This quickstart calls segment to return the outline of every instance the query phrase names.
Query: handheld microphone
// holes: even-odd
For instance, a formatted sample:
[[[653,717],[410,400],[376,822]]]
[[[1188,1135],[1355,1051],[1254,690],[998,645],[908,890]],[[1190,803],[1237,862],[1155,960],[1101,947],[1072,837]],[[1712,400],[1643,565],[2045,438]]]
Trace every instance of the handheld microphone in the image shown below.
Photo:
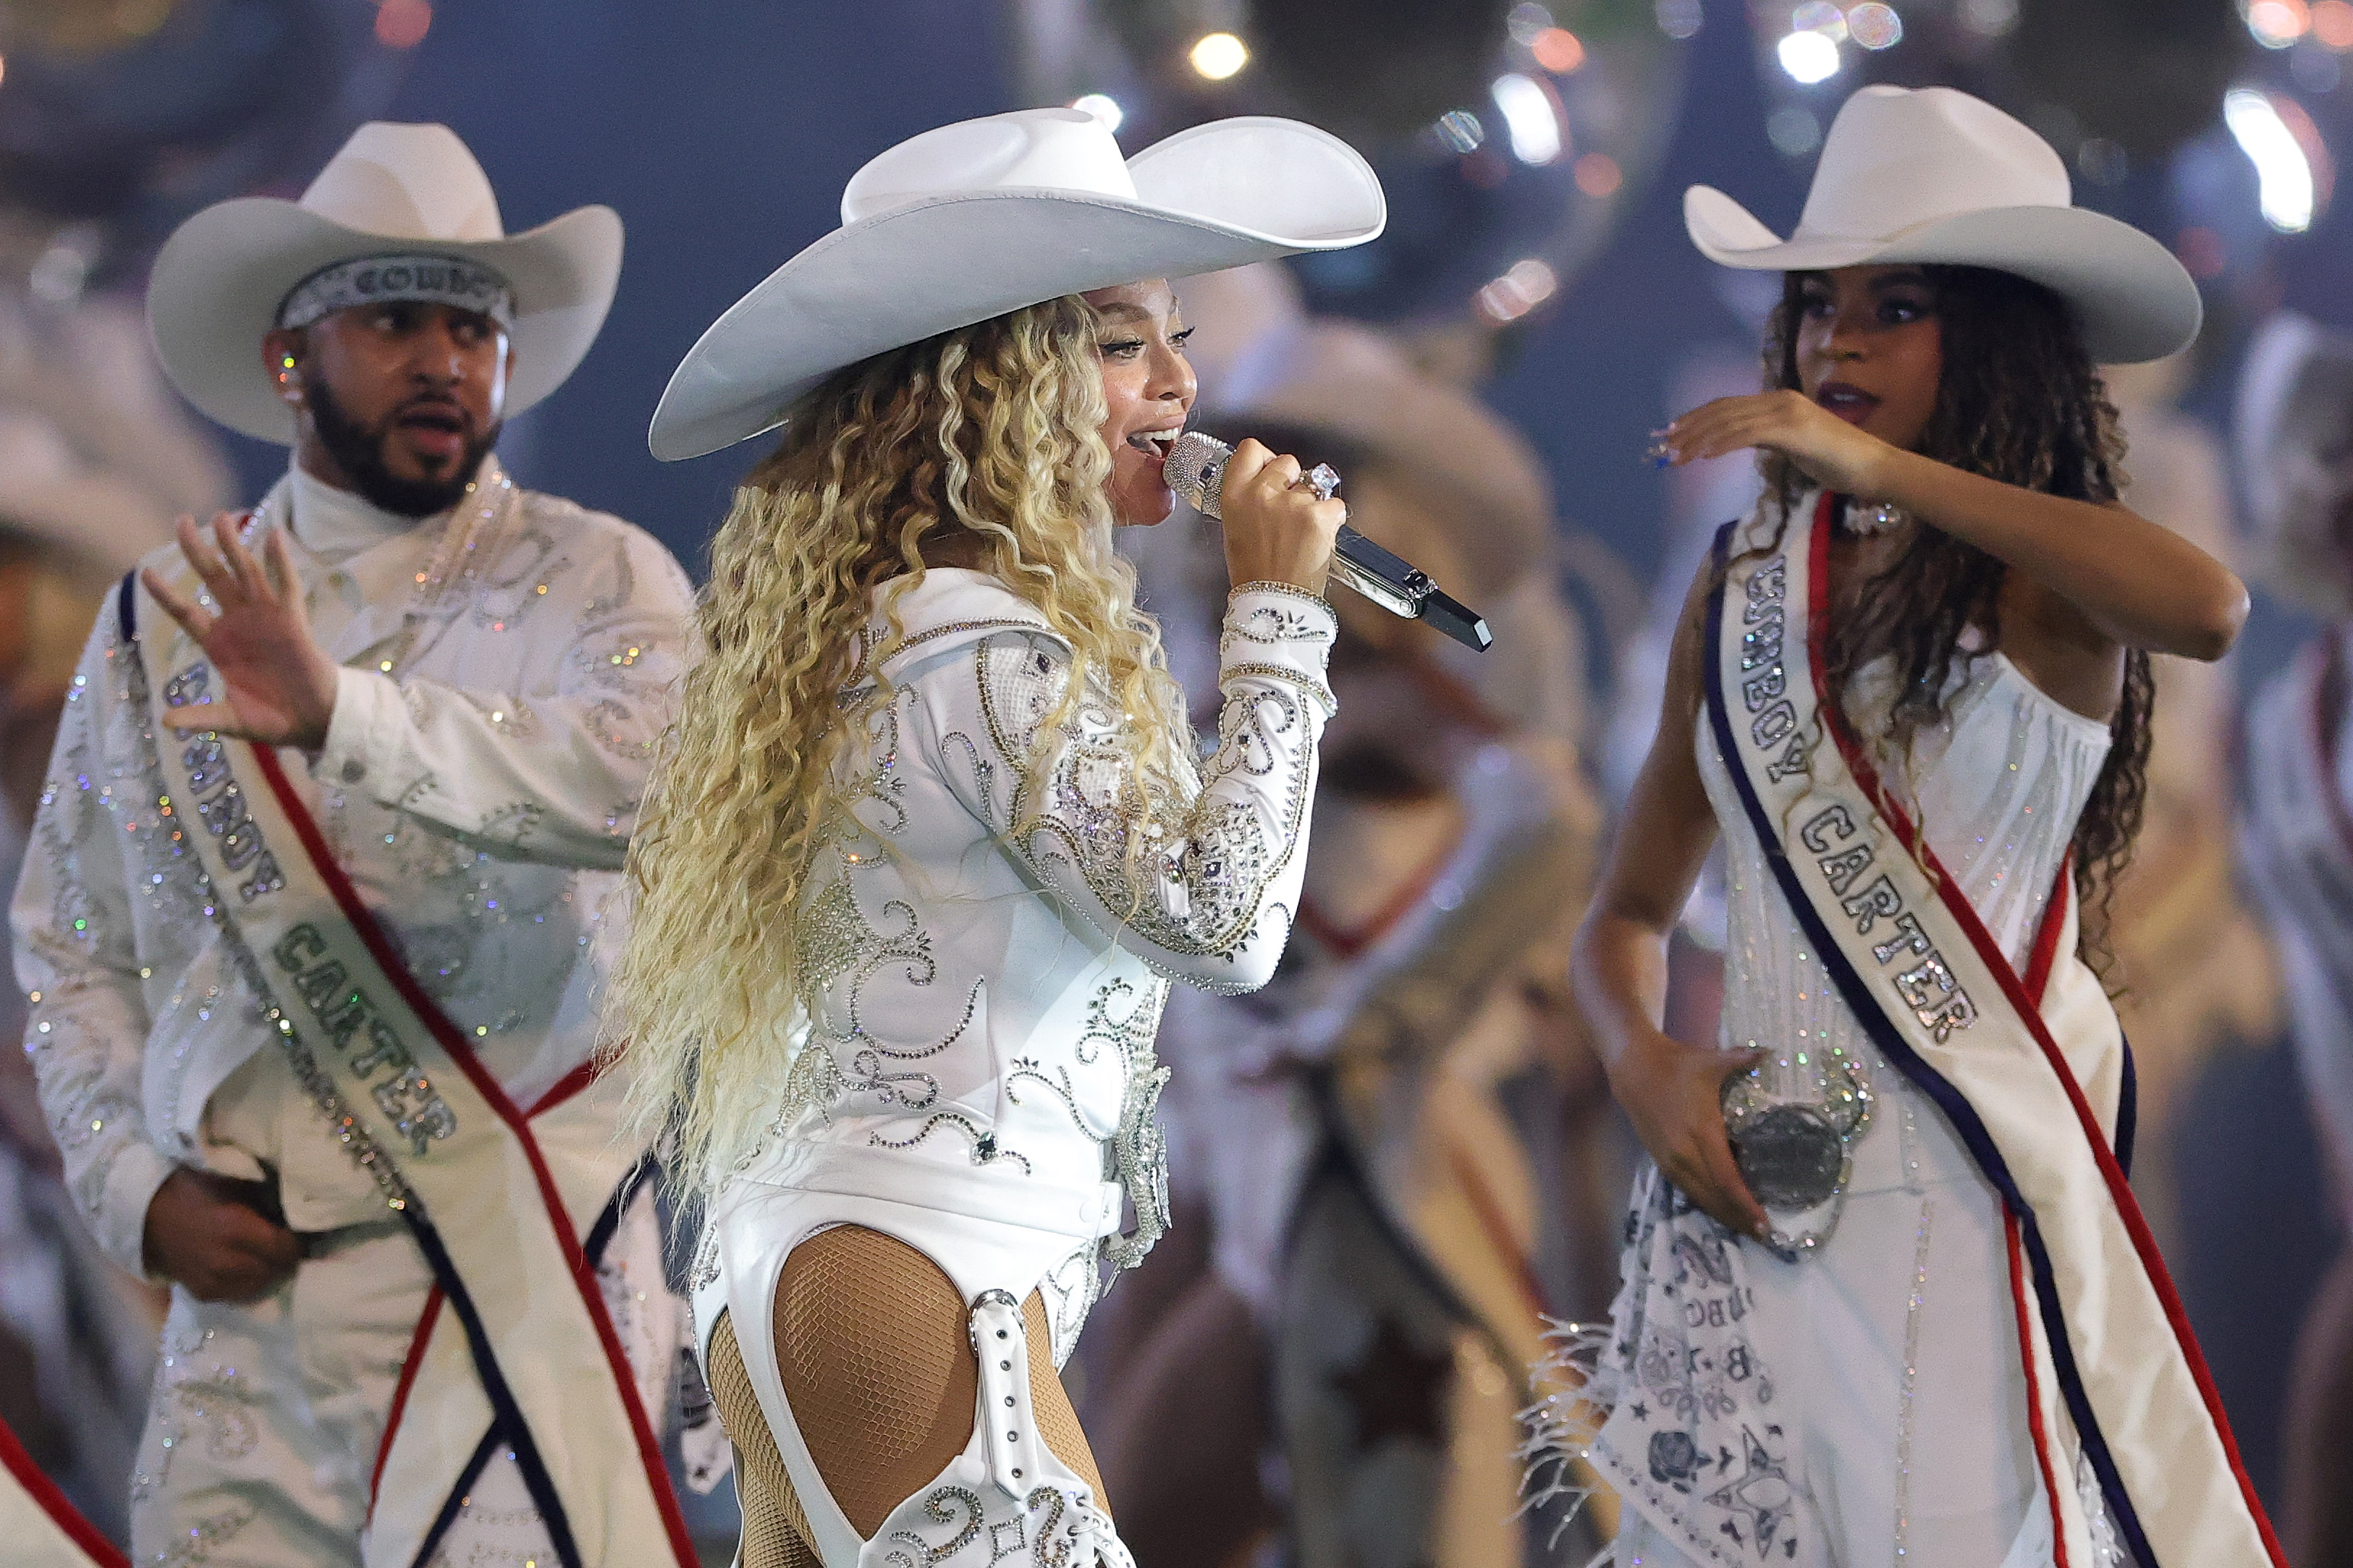
[[[1440,590],[1427,574],[1345,523],[1338,530],[1331,574],[1338,581],[1399,616],[1422,619],[1458,642],[1481,652],[1491,647],[1493,639],[1483,617]],[[1221,490],[1232,447],[1199,431],[1187,431],[1172,446],[1163,470],[1172,491],[1207,517],[1221,519]],[[1326,500],[1339,488],[1339,476],[1324,464],[1304,478]]]

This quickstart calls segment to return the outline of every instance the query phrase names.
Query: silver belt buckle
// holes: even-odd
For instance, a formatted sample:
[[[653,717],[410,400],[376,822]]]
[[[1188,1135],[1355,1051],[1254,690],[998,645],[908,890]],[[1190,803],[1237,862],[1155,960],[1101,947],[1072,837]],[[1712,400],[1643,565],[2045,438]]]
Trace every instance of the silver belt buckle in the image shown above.
[[[1778,1099],[1765,1084],[1761,1064],[1725,1080],[1720,1100],[1735,1162],[1746,1184],[1774,1223],[1765,1241],[1780,1257],[1792,1262],[1814,1251],[1834,1230],[1839,1212],[1834,1206],[1821,1224],[1785,1230],[1774,1213],[1804,1216],[1837,1204],[1852,1176],[1852,1146],[1868,1126],[1873,1096],[1856,1061],[1843,1056],[1818,1100]]]

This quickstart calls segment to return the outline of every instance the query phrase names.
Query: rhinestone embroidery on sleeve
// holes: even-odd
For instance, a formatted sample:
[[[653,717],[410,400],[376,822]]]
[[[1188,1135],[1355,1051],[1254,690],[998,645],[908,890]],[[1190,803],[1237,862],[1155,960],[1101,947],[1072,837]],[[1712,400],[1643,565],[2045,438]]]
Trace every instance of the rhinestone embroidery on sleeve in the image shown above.
[[[1110,912],[1161,950],[1190,956],[1233,956],[1255,931],[1266,889],[1288,861],[1304,826],[1314,755],[1308,747],[1282,748],[1278,740],[1304,727],[1306,716],[1288,689],[1240,687],[1221,710],[1219,746],[1205,768],[1202,792],[1181,811],[1163,805],[1135,823],[1124,796],[1132,765],[1122,724],[1108,693],[1092,688],[1083,693],[1044,778],[1042,801],[1017,852],[1031,861],[1064,860]],[[1006,819],[1029,823],[1033,784],[1028,762],[1037,749],[1037,728],[1060,703],[1069,668],[1035,645],[984,638],[976,654],[980,700],[990,748],[1018,780]],[[1253,808],[1208,793],[1217,779],[1236,771],[1265,776],[1287,762],[1279,835],[1271,837]],[[1137,888],[1128,858],[1132,832],[1144,837],[1139,869],[1157,869],[1157,889]]]

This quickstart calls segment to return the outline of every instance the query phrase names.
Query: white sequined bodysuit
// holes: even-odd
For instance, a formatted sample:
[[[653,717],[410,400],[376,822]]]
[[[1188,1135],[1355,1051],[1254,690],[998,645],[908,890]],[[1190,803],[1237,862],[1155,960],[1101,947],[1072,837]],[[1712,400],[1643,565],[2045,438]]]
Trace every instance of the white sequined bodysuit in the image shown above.
[[[1125,1561],[1085,1488],[1037,1438],[1022,1375],[997,1387],[997,1373],[1027,1366],[1018,1305],[1035,1290],[1046,1303],[1056,1362],[1066,1357],[1109,1265],[1137,1262],[1165,1221],[1165,1177],[1152,1111],[1163,1077],[1152,1047],[1168,981],[1236,991],[1264,984],[1284,946],[1303,868],[1318,738],[1333,707],[1323,676],[1335,626],[1324,602],[1297,590],[1255,584],[1233,595],[1221,643],[1219,742],[1195,795],[1136,820],[1121,800],[1132,764],[1115,705],[1092,687],[1055,731],[1039,769],[1028,765],[1067,688],[1071,654],[1032,605],[982,573],[934,568],[882,603],[869,638],[880,666],[843,695],[846,709],[884,681],[841,779],[857,820],[830,842],[806,903],[798,953],[807,1024],[768,1135],[718,1185],[693,1275],[698,1331],[705,1347],[724,1311],[826,1568],[919,1560],[955,1568],[994,1562],[986,1541],[1019,1537],[1018,1517],[1081,1521],[1080,1538],[1034,1543],[1038,1562]],[[824,1487],[784,1398],[770,1326],[776,1285],[789,1250],[818,1230],[848,1222],[891,1234],[935,1261],[973,1307],[975,1342],[1011,1336],[1008,1355],[982,1357],[980,1405],[1016,1412],[978,1425],[967,1452],[862,1541]],[[1136,1230],[1121,1237],[1122,1198],[1134,1204]]]
[[[1748,1327],[1786,1437],[1793,1484],[1809,1495],[1815,1522],[1796,1568],[1850,1568],[1893,1563],[2044,1568],[2052,1560],[2048,1509],[2040,1509],[1999,1202],[1941,1115],[1868,1041],[1789,910],[1703,716],[1696,742],[1701,773],[1725,840],[1730,922],[1721,1043],[1727,1048],[1764,1047],[1786,1059],[1841,1050],[1862,1062],[1879,1104],[1854,1146],[1852,1175],[1834,1232],[1813,1255],[1793,1263],[1746,1242],[1739,1249],[1756,1304]],[[2015,965],[2023,970],[2080,814],[2107,755],[2109,730],[2046,696],[1997,653],[1957,671],[1945,721],[1915,737],[1909,769],[1882,758],[1882,776],[1915,804],[1929,843]],[[1618,1561],[1672,1565],[1691,1561],[1630,1514]],[[1848,705],[1861,734],[1877,733],[1887,699],[1882,669],[1860,675]]]

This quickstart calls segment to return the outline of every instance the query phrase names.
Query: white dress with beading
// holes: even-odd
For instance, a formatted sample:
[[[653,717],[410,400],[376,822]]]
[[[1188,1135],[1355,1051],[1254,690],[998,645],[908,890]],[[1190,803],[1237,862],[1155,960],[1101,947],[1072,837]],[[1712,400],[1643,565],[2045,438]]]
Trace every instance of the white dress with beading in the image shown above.
[[[2000,1204],[1941,1114],[1871,1043],[1834,988],[1784,898],[1703,717],[1696,742],[1701,772],[1728,852],[1729,934],[1721,1043],[1727,1050],[1810,1041],[1819,1058],[1840,1049],[1862,1062],[1878,1100],[1875,1117],[1852,1147],[1852,1171],[1834,1232],[1813,1254],[1792,1263],[1746,1239],[1738,1243],[1756,1307],[1748,1326],[1786,1441],[1795,1506],[1813,1515],[1797,1568],[2046,1568],[2053,1556],[2029,1429]],[[1909,768],[1883,757],[1883,777],[1915,802],[1929,844],[2014,965],[2024,970],[2079,817],[2108,753],[2109,729],[2043,694],[2002,654],[1970,660],[1950,690],[1947,719],[1915,737]],[[1681,1565],[1693,1562],[1629,1511],[1616,1550],[1620,1564]],[[1884,666],[1861,674],[1849,707],[1867,736],[1885,710]]]

